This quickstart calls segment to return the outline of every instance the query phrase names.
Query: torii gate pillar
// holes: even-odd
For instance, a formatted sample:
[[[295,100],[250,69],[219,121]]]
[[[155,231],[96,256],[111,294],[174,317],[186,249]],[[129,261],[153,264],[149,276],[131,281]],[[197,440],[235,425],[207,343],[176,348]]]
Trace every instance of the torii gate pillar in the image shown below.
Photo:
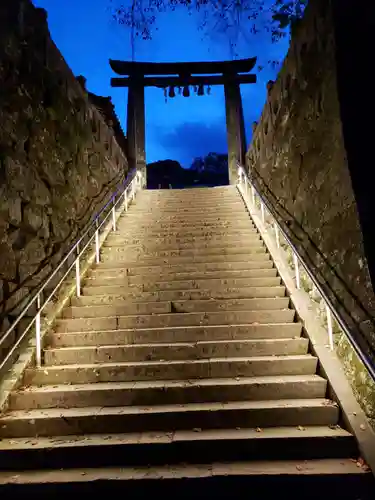
[[[177,87],[183,87],[189,95],[189,86],[197,87],[199,95],[204,95],[204,87],[224,84],[228,143],[228,167],[230,184],[237,184],[237,163],[245,164],[246,142],[240,84],[256,83],[256,75],[249,73],[254,67],[257,60],[253,58],[231,61],[168,63],[130,62],[110,60],[111,68],[119,75],[129,75],[125,78],[111,78],[112,87],[129,87],[127,132],[128,142],[128,154],[131,167],[136,167],[144,173],[143,179],[146,183],[145,128],[145,107],[144,88],[150,86],[173,90]]]
[[[145,187],[147,182],[146,173],[145,131],[145,95],[143,79],[132,79],[132,81],[128,88],[127,122],[128,157],[129,164],[130,168],[137,168],[142,174],[143,187]]]
[[[226,119],[228,154],[229,184],[236,184],[238,180],[237,167],[237,163],[245,165],[246,146],[247,148],[244,122],[242,102],[239,82],[229,81],[224,84],[225,97]]]

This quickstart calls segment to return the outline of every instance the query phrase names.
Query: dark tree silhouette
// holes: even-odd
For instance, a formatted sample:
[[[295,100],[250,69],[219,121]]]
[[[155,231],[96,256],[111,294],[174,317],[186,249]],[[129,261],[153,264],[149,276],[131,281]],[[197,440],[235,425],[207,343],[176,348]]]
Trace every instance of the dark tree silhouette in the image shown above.
[[[200,23],[199,28],[207,35],[214,35],[218,33],[226,33],[229,39],[232,48],[235,49],[239,35],[247,36],[267,32],[275,43],[286,35],[288,26],[302,16],[308,0],[110,0],[112,17],[116,22],[132,30],[132,38],[140,38],[146,40],[151,40],[154,30],[157,30],[157,17],[164,12],[172,11],[178,8],[184,8],[191,14],[196,11],[199,15]]]

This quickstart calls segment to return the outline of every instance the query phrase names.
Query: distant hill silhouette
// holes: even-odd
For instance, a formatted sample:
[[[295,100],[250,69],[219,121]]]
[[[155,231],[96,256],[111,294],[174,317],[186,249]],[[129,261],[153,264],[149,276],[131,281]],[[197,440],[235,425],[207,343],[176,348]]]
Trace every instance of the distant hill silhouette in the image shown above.
[[[183,169],[179,162],[170,159],[154,162],[147,165],[147,185],[148,189],[156,189],[161,188],[165,189],[170,187],[177,188],[207,186],[227,185],[229,181],[228,174],[228,162],[226,154],[210,153],[206,157],[196,157],[189,169]]]

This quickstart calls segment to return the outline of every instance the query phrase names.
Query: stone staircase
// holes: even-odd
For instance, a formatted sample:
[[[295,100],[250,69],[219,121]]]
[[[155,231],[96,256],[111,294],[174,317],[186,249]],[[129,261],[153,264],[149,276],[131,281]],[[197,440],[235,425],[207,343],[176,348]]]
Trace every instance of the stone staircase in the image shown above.
[[[250,487],[266,496],[279,487],[302,485],[322,489],[319,498],[340,492],[340,498],[364,498],[370,475],[355,464],[358,452],[356,439],[341,426],[340,407],[328,397],[329,385],[320,371],[318,359],[309,351],[309,342],[266,248],[235,187],[206,189],[142,192],[133,207],[119,219],[117,232],[110,235],[102,249],[101,261],[85,280],[82,297],[73,299],[49,335],[42,369],[28,368],[20,389],[12,393],[8,410],[0,420],[0,497],[33,492],[47,496],[73,492],[125,491],[131,493],[166,491],[190,498],[197,493],[232,498],[234,488]],[[287,493],[289,498],[303,498],[294,495],[293,488]],[[308,489],[302,497],[310,498]]]

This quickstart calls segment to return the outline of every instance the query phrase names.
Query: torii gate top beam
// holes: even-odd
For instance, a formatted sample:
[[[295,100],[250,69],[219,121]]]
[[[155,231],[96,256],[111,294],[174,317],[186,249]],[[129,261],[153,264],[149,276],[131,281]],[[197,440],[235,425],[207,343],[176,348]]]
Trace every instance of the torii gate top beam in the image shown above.
[[[142,76],[177,75],[181,76],[190,75],[229,74],[248,73],[254,68],[257,58],[252,58],[230,61],[202,62],[163,63],[145,62],[133,62],[114,60],[109,61],[112,69],[115,73],[122,76],[126,75],[131,76]]]

